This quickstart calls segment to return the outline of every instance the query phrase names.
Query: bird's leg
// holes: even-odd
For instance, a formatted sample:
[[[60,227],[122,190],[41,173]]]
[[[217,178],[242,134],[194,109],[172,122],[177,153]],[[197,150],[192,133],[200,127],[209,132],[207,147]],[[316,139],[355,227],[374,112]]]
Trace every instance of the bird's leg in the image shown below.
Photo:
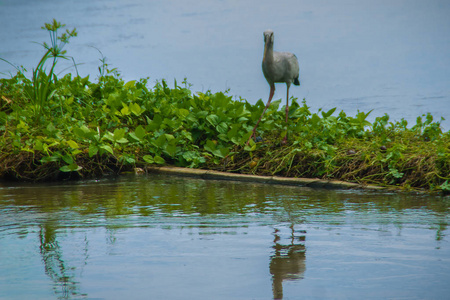
[[[289,105],[289,84],[287,84],[287,92],[286,109],[286,119],[285,117],[286,123],[286,134],[282,142],[284,144],[288,143],[287,142],[288,128],[288,121]]]
[[[270,92],[268,101],[264,110],[256,124],[254,128],[253,127],[253,132],[251,136],[250,136],[248,141],[247,142],[247,146],[254,135],[255,137],[256,131],[256,130],[263,116],[270,105],[272,99],[274,94],[275,89],[275,85],[273,84],[271,84],[270,87]]]
[[[288,123],[288,119],[289,107],[289,84],[287,87],[287,93],[286,108],[286,123]]]

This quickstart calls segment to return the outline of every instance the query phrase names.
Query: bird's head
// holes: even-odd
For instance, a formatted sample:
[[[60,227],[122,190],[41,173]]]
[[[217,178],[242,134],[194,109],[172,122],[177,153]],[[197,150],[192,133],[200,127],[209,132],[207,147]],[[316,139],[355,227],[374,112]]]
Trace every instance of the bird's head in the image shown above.
[[[265,44],[273,44],[274,40],[274,32],[271,30],[265,30],[263,36],[264,34],[264,40]]]
[[[264,49],[263,61],[266,61],[266,56],[270,49],[273,49],[274,35],[273,31],[271,30],[266,30],[264,33],[264,40],[265,44]]]

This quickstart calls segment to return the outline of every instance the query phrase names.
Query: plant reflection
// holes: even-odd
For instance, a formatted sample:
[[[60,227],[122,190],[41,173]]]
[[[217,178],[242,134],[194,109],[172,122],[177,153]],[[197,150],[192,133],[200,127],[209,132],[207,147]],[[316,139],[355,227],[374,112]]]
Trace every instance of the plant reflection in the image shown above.
[[[269,268],[272,276],[272,281],[273,299],[283,299],[283,287],[282,285],[284,280],[298,280],[303,279],[303,275],[306,268],[305,261],[305,247],[304,243],[305,239],[305,231],[294,231],[294,223],[290,227],[290,237],[288,238],[289,242],[287,244],[283,243],[282,235],[279,229],[275,228],[274,233],[274,246],[273,244],[274,253],[271,257]]]
[[[39,236],[40,242],[40,252],[44,266],[46,275],[50,277],[54,285],[53,289],[59,300],[60,299],[70,299],[76,295],[81,295],[78,291],[78,283],[75,279],[76,275],[74,271],[77,268],[68,266],[64,260],[62,250],[57,240],[56,229],[57,225],[53,224],[53,222],[46,222],[40,226]]]

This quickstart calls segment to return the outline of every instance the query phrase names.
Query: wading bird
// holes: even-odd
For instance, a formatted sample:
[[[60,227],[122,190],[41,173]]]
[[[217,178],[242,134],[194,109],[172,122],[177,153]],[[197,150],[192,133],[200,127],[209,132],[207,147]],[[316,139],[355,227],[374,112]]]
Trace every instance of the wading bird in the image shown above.
[[[288,121],[289,103],[289,89],[292,82],[295,85],[300,85],[299,78],[299,65],[297,57],[293,53],[287,52],[279,52],[273,51],[274,38],[274,34],[272,30],[268,30],[264,32],[264,42],[265,42],[262,66],[263,73],[270,86],[270,92],[268,101],[264,110],[256,124],[250,137],[247,143],[247,145],[254,135],[255,136],[257,127],[263,116],[269,106],[275,91],[275,83],[285,82],[287,86],[286,115],[286,126]],[[287,139],[287,132],[282,142],[286,144]]]

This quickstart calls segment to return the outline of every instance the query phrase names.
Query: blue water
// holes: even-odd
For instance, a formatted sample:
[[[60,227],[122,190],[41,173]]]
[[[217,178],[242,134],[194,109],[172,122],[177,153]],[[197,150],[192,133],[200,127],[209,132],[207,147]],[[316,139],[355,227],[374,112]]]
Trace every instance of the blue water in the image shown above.
[[[314,111],[320,108],[327,110],[334,107],[354,115],[358,110],[367,112],[373,109],[371,120],[388,112],[392,120],[406,119],[412,124],[418,116],[431,112],[437,121],[441,117],[450,118],[450,2],[445,0],[393,0],[285,1],[177,0],[171,1],[121,0],[86,0],[72,1],[50,0],[0,0],[0,57],[31,70],[42,54],[42,48],[31,41],[42,42],[48,40],[47,33],[39,29],[44,23],[56,18],[71,28],[76,27],[80,35],[67,46],[68,53],[82,64],[78,68],[81,75],[96,78],[100,55],[93,47],[99,48],[107,58],[111,68],[117,68],[126,80],[150,77],[150,83],[165,78],[172,84],[174,78],[180,82],[186,77],[194,92],[207,90],[218,91],[229,89],[229,94],[255,103],[258,99],[267,100],[269,88],[261,72],[261,63],[263,48],[263,31],[271,27],[275,33],[275,50],[290,51],[297,55],[300,62],[302,86],[291,89],[291,94],[300,99],[305,98]],[[279,84],[274,99],[285,98],[285,85]],[[0,72],[12,71],[12,67],[0,62]],[[450,120],[443,123],[446,130],[450,130]],[[61,69],[71,65],[61,63]]]
[[[16,184],[0,182],[0,300],[45,299],[334,299],[447,299],[450,292],[450,245],[449,240],[450,198],[354,191],[338,191],[226,181],[220,181],[149,175],[51,184]]]

